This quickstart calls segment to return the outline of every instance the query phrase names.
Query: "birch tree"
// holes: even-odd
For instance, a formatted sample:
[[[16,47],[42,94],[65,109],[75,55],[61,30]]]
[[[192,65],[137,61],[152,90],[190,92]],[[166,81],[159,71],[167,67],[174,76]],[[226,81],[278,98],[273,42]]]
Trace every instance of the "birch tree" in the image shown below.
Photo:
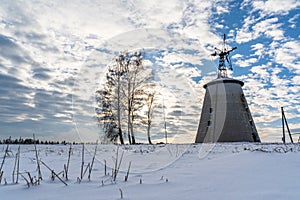
[[[111,141],[115,143],[118,137],[121,144],[124,144],[124,133],[121,127],[127,126],[127,135],[129,144],[135,144],[136,142],[134,130],[134,124],[139,124],[140,112],[144,105],[145,90],[147,86],[147,82],[151,79],[151,73],[143,68],[143,62],[141,52],[122,52],[108,68],[108,71],[106,75],[106,82],[104,88],[96,92],[98,107],[96,110],[98,123],[103,125],[105,136]]]
[[[154,103],[155,90],[152,90],[147,92],[147,95],[145,101],[146,99],[146,109],[147,107],[146,114],[146,123],[145,123],[147,127],[147,135],[148,143],[151,144],[152,144],[150,132],[151,127],[152,123],[152,121],[154,106],[153,101]]]
[[[126,104],[125,106],[127,114],[127,127],[129,143],[134,144],[136,143],[134,131],[134,123],[137,123],[140,116],[138,113],[144,105],[143,98],[145,88],[147,84],[146,84],[150,79],[150,73],[144,69],[142,62],[142,57],[140,52],[134,52],[130,57],[128,64],[128,71],[125,75],[123,81],[124,81],[123,88],[123,93],[126,100]]]
[[[127,71],[126,65],[127,65],[126,60],[124,54],[120,54],[110,66],[108,66],[108,71],[106,74],[106,81],[104,87],[96,92],[96,100],[98,104],[96,111],[97,118],[98,124],[103,126],[105,137],[112,141],[116,142],[117,138],[119,138],[120,143],[124,145],[124,137],[123,137],[121,120],[122,114],[122,97],[121,86],[122,82],[121,81],[122,77]]]

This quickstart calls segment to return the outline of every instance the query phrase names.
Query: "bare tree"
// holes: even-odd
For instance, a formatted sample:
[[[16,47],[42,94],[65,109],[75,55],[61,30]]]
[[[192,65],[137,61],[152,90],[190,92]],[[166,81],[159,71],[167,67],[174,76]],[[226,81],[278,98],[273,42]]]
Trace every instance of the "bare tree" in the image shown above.
[[[150,133],[151,126],[152,122],[153,106],[155,92],[151,92],[153,93],[148,93],[148,96],[146,100],[147,102],[146,107],[147,105],[147,112],[146,110],[147,114],[147,136],[149,144],[152,144]]]
[[[125,106],[127,114],[127,127],[128,131],[129,143],[134,144],[136,143],[135,139],[134,128],[134,123],[137,123],[137,119],[139,116],[138,112],[141,110],[144,105],[143,98],[145,87],[147,82],[150,78],[150,73],[144,69],[142,62],[142,57],[140,52],[135,52],[130,55],[130,58],[127,66],[128,70],[123,79],[124,84],[122,84],[123,88],[124,97],[127,101],[124,101],[126,105]]]
[[[115,60],[108,68],[108,71],[106,75],[106,82],[104,88],[96,91],[96,101],[98,102],[98,106],[96,109],[97,119],[99,124],[102,124],[107,138],[115,142],[119,138],[121,144],[124,144],[121,122],[122,109],[121,78],[125,74],[127,70],[126,65],[127,60],[125,58],[124,54],[120,54]]]
[[[147,130],[147,139],[149,144],[152,144],[150,131],[151,129],[153,116],[155,95],[156,93],[155,88],[155,84],[151,83],[149,83],[144,91],[143,98],[143,108],[144,112],[142,117],[141,115],[141,120],[142,124],[146,126]]]
[[[143,107],[145,102],[143,101],[145,94],[144,90],[151,77],[151,73],[144,69],[141,52],[122,52],[108,68],[108,71],[106,75],[106,82],[104,87],[96,92],[96,101],[98,102],[98,106],[96,109],[98,123],[103,125],[105,132],[105,137],[110,139],[110,141],[115,142],[119,138],[121,144],[124,144],[122,126],[127,125],[127,132],[129,144],[134,144],[136,143],[134,131],[134,124],[139,122],[139,113]]]

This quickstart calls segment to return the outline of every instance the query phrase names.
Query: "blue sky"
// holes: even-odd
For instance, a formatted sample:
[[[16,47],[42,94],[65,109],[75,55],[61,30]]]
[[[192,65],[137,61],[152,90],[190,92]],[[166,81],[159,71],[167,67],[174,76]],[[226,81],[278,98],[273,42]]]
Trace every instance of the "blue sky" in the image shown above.
[[[164,80],[159,83],[168,94],[164,97],[170,106],[168,116],[178,125],[170,129],[170,136],[180,135],[188,141],[193,141],[201,109],[204,92],[202,85],[215,78],[217,61],[210,56],[214,47],[221,45],[223,32],[228,35],[228,45],[239,47],[231,56],[234,70],[232,76],[245,82],[244,91],[262,141],[281,142],[280,106],[284,106],[290,127],[293,132],[300,132],[300,43],[299,38],[300,0],[276,0],[182,1],[177,0],[161,1],[128,0],[96,1],[69,0],[63,1],[56,0],[48,1],[37,0],[19,1],[0,0],[0,93],[0,116],[1,138],[12,137],[28,137],[35,133],[42,139],[91,141],[100,136],[93,120],[94,110],[93,94],[107,63],[111,62],[113,55],[120,50],[140,48],[153,49],[147,52],[159,52],[163,55],[156,59],[156,63],[148,63],[148,67],[155,67],[157,80]],[[180,103],[181,117],[174,116],[176,105]],[[192,101],[186,102],[185,95],[190,95]],[[187,107],[186,103],[193,106]]]

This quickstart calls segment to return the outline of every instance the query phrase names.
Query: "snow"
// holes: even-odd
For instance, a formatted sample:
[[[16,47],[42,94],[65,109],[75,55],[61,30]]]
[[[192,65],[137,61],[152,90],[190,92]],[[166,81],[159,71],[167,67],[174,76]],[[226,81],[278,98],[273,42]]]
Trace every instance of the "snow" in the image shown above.
[[[68,186],[66,186],[56,178],[53,182],[50,171],[41,165],[43,179],[39,185],[27,187],[25,180],[20,177],[18,184],[12,184],[12,173],[18,145],[9,145],[10,155],[6,158],[3,168],[4,173],[0,190],[1,199],[29,199],[33,200],[42,199],[48,200],[58,199],[83,200],[94,199],[121,199],[120,188],[123,194],[123,199],[163,199],[269,199],[299,199],[300,178],[299,165],[300,144],[283,144],[225,143],[221,144],[173,144],[124,146],[112,145],[98,145],[96,157],[90,182],[86,174],[80,184],[77,179],[80,175],[82,145],[73,145],[70,163]],[[67,163],[69,145],[38,145],[39,158],[58,173],[63,170],[63,165]],[[28,172],[37,177],[36,159],[33,145],[21,145],[20,172]],[[119,160],[123,151],[124,154],[119,173],[115,182],[111,180],[111,169],[118,148]],[[95,145],[85,145],[85,166],[92,161]],[[124,181],[130,160],[132,162],[128,182]],[[7,145],[0,146],[1,162]],[[104,158],[109,168],[107,171],[110,175],[104,175]],[[7,184],[3,183],[6,178]]]

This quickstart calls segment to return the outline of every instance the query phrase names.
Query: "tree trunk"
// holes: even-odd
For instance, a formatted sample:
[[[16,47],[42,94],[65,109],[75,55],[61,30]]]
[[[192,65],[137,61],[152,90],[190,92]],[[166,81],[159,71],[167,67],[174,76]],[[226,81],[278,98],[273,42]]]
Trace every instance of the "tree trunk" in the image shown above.
[[[134,114],[132,110],[131,112],[131,117],[130,126],[131,130],[132,144],[136,144],[134,132],[133,128]]]
[[[150,131],[152,119],[152,109],[153,109],[152,107],[154,99],[154,92],[153,94],[149,94],[148,97],[148,102],[147,107],[148,105],[147,118],[147,135],[149,144],[152,144],[150,135]]]
[[[129,131],[129,127],[128,130],[128,136],[129,144],[131,145],[132,144],[131,140],[131,136]]]
[[[124,144],[124,141],[122,131],[120,127],[119,128],[119,134],[118,132],[119,136],[120,142],[122,144]]]
[[[135,136],[133,134],[132,136],[132,144],[136,144],[135,140]]]
[[[128,125],[127,123],[128,129],[128,136],[129,144],[132,144],[131,135],[131,126],[130,128],[131,124],[130,117],[130,112],[129,110],[128,113],[128,117],[127,115],[128,119]],[[128,109],[130,110],[130,108]]]
[[[131,134],[131,138],[132,144],[136,144],[134,133],[133,128],[132,119],[130,122]]]
[[[118,84],[117,99],[118,102],[116,103],[118,104],[117,111],[118,123],[118,127],[119,131],[118,132],[121,145],[122,144],[124,144],[123,133],[122,135],[121,124],[121,104],[120,100],[121,102],[120,87],[120,76],[118,76]],[[119,65],[119,70],[118,70],[120,73],[120,67]]]
[[[152,143],[150,135],[150,128],[151,124],[148,124],[147,131],[147,135],[149,144],[153,144]]]
[[[132,144],[131,135],[131,131],[130,124],[131,124],[130,120],[131,104],[129,96],[130,96],[130,80],[128,80],[127,89],[127,111],[128,109],[127,117],[128,123],[127,121],[128,135],[129,144]]]

